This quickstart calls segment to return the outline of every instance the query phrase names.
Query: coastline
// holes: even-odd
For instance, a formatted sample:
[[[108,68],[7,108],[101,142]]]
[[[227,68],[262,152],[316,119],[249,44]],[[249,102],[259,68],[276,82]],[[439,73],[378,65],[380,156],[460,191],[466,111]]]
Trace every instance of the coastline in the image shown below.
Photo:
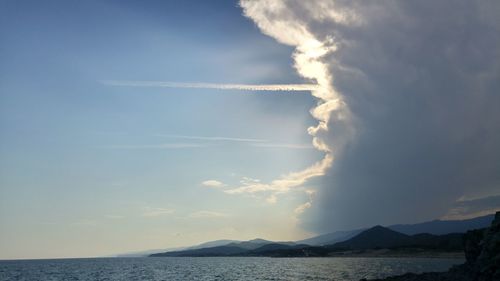
[[[494,220],[489,228],[473,230],[467,232],[464,237],[464,252],[466,260],[463,264],[455,266],[446,272],[429,272],[420,274],[408,273],[401,275],[388,277],[381,279],[374,279],[370,281],[485,281],[500,280],[500,212],[496,212]],[[361,279],[361,281],[366,281],[366,279]]]
[[[357,258],[355,257],[366,258],[434,258],[438,259],[442,258],[465,259],[465,254],[462,252],[430,252],[424,251],[416,253],[400,253],[394,252],[390,250],[386,251],[382,250],[378,251],[376,250],[372,252],[358,253],[346,253],[332,254],[328,257],[352,257]]]

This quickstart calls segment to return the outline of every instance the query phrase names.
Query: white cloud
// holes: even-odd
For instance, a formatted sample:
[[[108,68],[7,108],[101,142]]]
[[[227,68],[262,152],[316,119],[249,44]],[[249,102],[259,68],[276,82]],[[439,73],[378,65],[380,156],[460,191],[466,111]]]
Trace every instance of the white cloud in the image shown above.
[[[333,153],[345,142],[339,138],[338,147],[333,147],[321,137],[329,131],[328,124],[333,119],[344,126],[344,134],[343,138],[348,139],[353,130],[350,125],[350,112],[342,97],[333,86],[331,74],[327,64],[322,61],[323,57],[335,51],[337,47],[331,38],[322,39],[318,38],[306,28],[304,24],[298,19],[284,1],[257,0],[257,1],[243,0],[239,2],[244,11],[244,14],[255,22],[262,32],[274,38],[282,43],[296,47],[293,56],[295,67],[300,75],[312,81],[314,86],[308,89],[314,97],[318,98],[318,105],[310,111],[312,116],[318,120],[318,125],[308,129],[308,133],[313,137],[313,146],[319,150],[325,152],[324,158],[301,171],[290,173],[268,183],[244,180],[241,186],[224,190],[228,194],[250,194],[263,192],[272,193],[267,198],[268,202],[273,203],[277,202],[277,195],[289,192],[291,189],[300,187],[310,179],[316,177],[323,176],[331,166],[334,158]],[[337,21],[346,22],[354,19],[354,17],[340,12],[320,13],[316,16],[323,18],[331,18]],[[253,144],[262,147],[308,148],[305,146],[286,144],[264,144]],[[303,204],[302,211],[306,209]]]
[[[224,192],[228,194],[234,194],[255,193],[264,192],[285,193],[289,191],[293,188],[299,187],[305,183],[308,180],[312,178],[324,175],[325,171],[329,168],[333,160],[331,154],[327,154],[322,161],[318,162],[304,170],[297,172],[293,172],[283,176],[281,178],[274,180],[269,183],[262,183],[258,180],[249,180],[246,178],[241,182],[242,186],[237,187],[225,190]]]
[[[307,194],[308,197],[308,201],[307,202],[300,205],[294,210],[295,218],[306,211],[308,209],[312,207],[313,199],[316,193],[316,191],[311,189],[307,189],[303,191]]]
[[[310,202],[306,202],[306,203],[299,205],[294,211],[295,214],[297,215],[301,214],[306,210],[312,206],[312,203]]]
[[[215,180],[205,180],[207,181],[203,181],[201,184],[204,186],[212,188],[220,188],[225,186],[225,184],[219,181]]]
[[[375,221],[381,224],[427,220],[442,216],[453,206],[454,215],[476,213],[475,208],[454,202],[461,196],[483,194],[498,188],[500,180],[498,167],[499,159],[500,127],[499,102],[500,40],[499,1],[481,0],[410,1],[276,0],[241,0],[245,15],[253,20],[262,32],[281,42],[295,47],[294,57],[296,70],[319,87],[311,92],[320,102],[310,113],[320,122],[309,129],[315,147],[336,159],[318,190],[320,199],[314,202],[309,209],[316,219],[304,216],[304,226],[319,233],[368,225]],[[272,183],[239,187],[235,192],[256,192],[262,190],[280,190],[279,186]],[[498,205],[490,206],[482,199],[477,211],[492,210]],[[423,210],[421,202],[426,202]],[[376,207],[377,212],[369,212]]]

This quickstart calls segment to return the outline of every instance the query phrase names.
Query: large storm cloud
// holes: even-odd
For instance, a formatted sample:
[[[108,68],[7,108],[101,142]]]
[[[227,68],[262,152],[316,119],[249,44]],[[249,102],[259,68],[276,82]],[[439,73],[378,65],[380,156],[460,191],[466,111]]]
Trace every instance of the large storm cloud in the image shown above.
[[[295,44],[273,34],[272,23],[279,23],[312,36],[328,48],[328,52],[316,59],[327,66],[332,86],[345,104],[350,116],[347,120],[330,113],[326,129],[314,135],[332,149],[335,161],[324,177],[309,210],[303,214],[302,223],[307,229],[322,232],[379,224],[420,221],[445,216],[456,210],[457,202],[466,202],[465,198],[493,198],[500,193],[500,2],[496,1],[319,1],[243,1],[242,6],[263,32],[284,43]],[[480,205],[469,209],[481,212]],[[482,200],[490,203],[485,207],[492,209],[491,200]]]

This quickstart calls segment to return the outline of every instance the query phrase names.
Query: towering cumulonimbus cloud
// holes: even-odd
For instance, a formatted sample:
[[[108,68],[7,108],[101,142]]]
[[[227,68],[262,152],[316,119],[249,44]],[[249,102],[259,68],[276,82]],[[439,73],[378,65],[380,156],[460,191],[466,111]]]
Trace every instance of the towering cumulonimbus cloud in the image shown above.
[[[319,86],[311,91],[312,95],[318,99],[318,105],[310,112],[319,122],[318,126],[308,128],[309,134],[313,135],[313,143],[316,148],[327,153],[325,157],[333,160],[332,153],[333,147],[324,141],[321,135],[329,130],[328,125],[332,118],[349,127],[349,110],[339,93],[333,87],[332,78],[328,64],[320,59],[328,54],[333,53],[337,48],[333,37],[329,36],[319,38],[309,30],[307,23],[302,21],[294,9],[296,4],[301,2],[291,3],[287,1],[277,1],[261,0],[257,1],[243,0],[240,3],[244,11],[245,16],[251,18],[264,33],[274,38],[278,41],[296,48],[293,55],[296,70],[302,76],[313,81]],[[350,22],[349,18],[334,12],[320,17],[327,16],[333,21]],[[318,1],[318,3],[326,3],[326,1]]]
[[[334,120],[343,130],[342,139],[348,139],[352,132],[350,124],[350,112],[341,96],[333,87],[331,75],[327,64],[319,59],[336,50],[336,46],[333,38],[319,39],[308,30],[303,22],[298,21],[290,8],[286,5],[285,1],[250,1],[242,0],[240,4],[246,16],[252,19],[264,33],[273,37],[282,43],[296,47],[293,57],[295,62],[295,67],[299,74],[313,82],[316,86],[311,91],[312,95],[318,99],[318,105],[311,110],[311,114],[318,120],[318,125],[308,128],[308,133],[313,136],[313,146],[326,154],[323,159],[299,172],[292,172],[268,183],[261,183],[260,181],[242,182],[242,186],[226,190],[227,194],[254,193],[266,192],[271,194],[266,200],[272,203],[276,201],[276,196],[289,191],[293,188],[301,187],[311,178],[323,176],[332,165],[335,153],[342,144],[338,141],[334,147],[324,139],[323,135],[329,131],[329,124]],[[312,205],[310,201],[300,206],[301,213]],[[311,190],[303,190],[307,193]],[[348,20],[343,17],[342,21]]]
[[[310,230],[321,232],[380,224],[420,221],[452,214],[455,218],[471,216],[471,209],[481,215],[488,208],[493,211],[490,198],[497,198],[500,193],[500,73],[500,2],[492,0],[396,1],[390,0],[372,1],[320,0],[311,1],[291,0],[240,0],[244,15],[253,20],[262,32],[285,44],[296,47],[293,57],[298,73],[319,86],[311,92],[318,100],[318,105],[310,111],[320,124],[308,129],[316,148],[327,153],[323,160],[307,169],[307,173],[294,173],[297,179],[289,184],[286,176],[275,184],[250,183],[227,192],[256,192],[264,190],[282,191],[304,183],[305,175],[324,176],[314,204],[301,208],[303,226]],[[490,202],[481,209],[480,202]],[[474,207],[463,206],[473,201]],[[472,201],[462,198],[477,198]]]

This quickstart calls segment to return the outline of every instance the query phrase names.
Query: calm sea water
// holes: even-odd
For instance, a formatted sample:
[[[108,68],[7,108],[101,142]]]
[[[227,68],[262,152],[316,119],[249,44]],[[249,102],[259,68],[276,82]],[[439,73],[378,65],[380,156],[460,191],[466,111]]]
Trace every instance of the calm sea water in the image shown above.
[[[453,265],[463,263],[462,259],[391,258],[255,258],[249,257],[213,258],[166,258],[111,258],[87,259],[32,260],[0,261],[0,280],[4,281],[17,280],[122,280],[164,280],[172,281],[211,280],[284,280],[288,281],[301,280],[328,280],[345,281],[358,280],[362,278],[377,278],[409,272],[440,271],[445,271]]]

